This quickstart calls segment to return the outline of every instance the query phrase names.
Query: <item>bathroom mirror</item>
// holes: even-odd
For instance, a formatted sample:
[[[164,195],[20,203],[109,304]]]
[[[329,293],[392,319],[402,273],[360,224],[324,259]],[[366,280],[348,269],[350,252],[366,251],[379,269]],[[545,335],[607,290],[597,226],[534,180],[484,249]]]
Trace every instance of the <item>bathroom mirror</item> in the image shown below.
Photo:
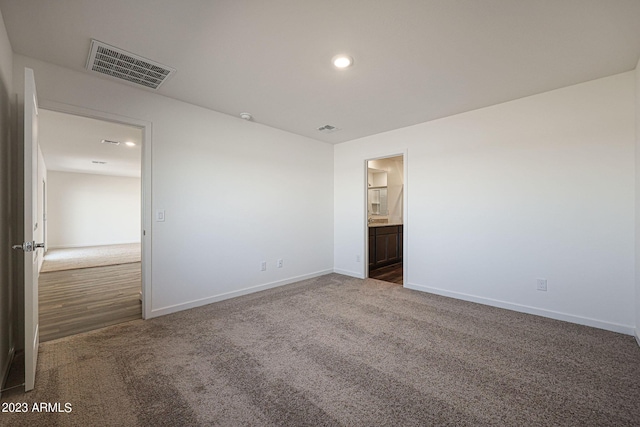
[[[368,203],[369,207],[369,215],[389,215],[389,209],[387,206],[387,188],[370,188],[369,191]]]
[[[368,191],[368,210],[370,215],[381,215],[385,216],[388,215],[387,196],[387,188],[370,188]]]
[[[388,215],[387,196],[387,172],[383,170],[372,168],[368,168],[368,215],[380,215],[384,216]]]

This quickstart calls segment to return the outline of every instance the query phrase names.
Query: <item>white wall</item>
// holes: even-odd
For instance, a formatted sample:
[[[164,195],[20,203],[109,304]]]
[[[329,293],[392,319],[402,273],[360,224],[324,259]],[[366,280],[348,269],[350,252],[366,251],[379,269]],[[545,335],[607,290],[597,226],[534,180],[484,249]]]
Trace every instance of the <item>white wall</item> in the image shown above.
[[[0,11],[0,390],[4,384],[5,376],[8,371],[9,364],[14,343],[14,329],[12,320],[15,315],[12,309],[14,302],[14,298],[12,286],[12,264],[13,256],[10,245],[15,244],[11,226],[14,220],[11,208],[12,204],[11,167],[12,150],[16,150],[11,145],[11,135],[13,101],[10,94],[12,93],[13,53],[6,31],[4,21]]]
[[[408,240],[404,257],[409,287],[632,334],[634,321],[634,72],[629,72],[482,109],[337,145],[334,164],[335,246],[335,269],[358,277],[364,275],[365,264],[356,262],[356,255],[363,255],[365,234],[364,213],[364,159],[407,152],[408,177],[405,186],[408,208],[404,237]],[[548,292],[536,291],[536,278],[548,279]]]
[[[75,247],[120,244],[140,242],[141,232],[141,182],[140,178],[48,171],[48,218],[47,222],[48,248]]]
[[[152,210],[166,210],[166,222],[153,222],[151,238],[152,264],[152,316],[174,311],[332,271],[333,261],[333,147],[310,139],[198,107],[81,72],[77,72],[15,54],[14,71],[27,66],[34,69],[40,100],[49,100],[152,122]],[[260,272],[261,260],[267,261],[268,271]],[[275,268],[276,259],[284,259],[284,268]],[[14,87],[19,88],[23,82],[16,77]]]

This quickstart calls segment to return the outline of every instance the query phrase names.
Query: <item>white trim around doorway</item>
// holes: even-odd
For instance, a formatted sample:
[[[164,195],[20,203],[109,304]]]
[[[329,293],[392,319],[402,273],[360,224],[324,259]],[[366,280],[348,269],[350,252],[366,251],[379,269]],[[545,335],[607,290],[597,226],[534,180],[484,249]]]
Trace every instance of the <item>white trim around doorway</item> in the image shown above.
[[[408,148],[400,151],[395,151],[364,158],[362,163],[364,167],[363,169],[364,179],[363,183],[364,199],[363,211],[364,215],[363,246],[364,250],[362,278],[369,278],[369,264],[368,260],[369,254],[369,248],[368,211],[368,188],[367,184],[368,174],[368,161],[403,156],[403,162],[403,243],[403,287],[407,287],[409,274],[409,247],[408,243],[409,241],[408,194]]]

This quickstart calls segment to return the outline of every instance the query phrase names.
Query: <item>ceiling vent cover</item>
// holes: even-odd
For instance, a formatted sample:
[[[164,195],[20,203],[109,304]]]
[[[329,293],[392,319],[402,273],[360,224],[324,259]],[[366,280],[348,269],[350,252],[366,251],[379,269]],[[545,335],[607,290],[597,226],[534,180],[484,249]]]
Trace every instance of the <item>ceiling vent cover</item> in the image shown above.
[[[330,133],[338,131],[340,129],[334,126],[328,124],[318,128],[317,130],[324,133]]]
[[[105,139],[102,139],[101,142],[103,144],[120,145],[120,142],[118,141],[109,140]]]
[[[166,66],[96,40],[92,40],[91,47],[86,67],[88,70],[103,74],[120,79],[149,88],[157,89],[177,70]]]

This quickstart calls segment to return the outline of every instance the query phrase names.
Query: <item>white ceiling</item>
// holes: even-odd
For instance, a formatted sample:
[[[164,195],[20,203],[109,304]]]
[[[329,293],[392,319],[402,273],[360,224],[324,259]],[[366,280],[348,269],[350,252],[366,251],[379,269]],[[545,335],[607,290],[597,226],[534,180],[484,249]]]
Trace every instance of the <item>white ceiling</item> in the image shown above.
[[[135,127],[68,114],[40,109],[38,117],[39,142],[48,170],[83,173],[137,177],[141,177],[141,154],[142,130]],[[104,139],[120,142],[120,145],[106,144],[100,142]],[[133,147],[125,145],[127,141],[135,143]],[[106,162],[106,164],[96,164],[92,161]]]
[[[0,0],[0,6],[14,52],[77,70],[84,70],[90,43],[93,38],[177,69],[177,73],[157,91],[164,95],[235,116],[247,110],[257,122],[330,143],[338,143],[634,69],[640,54],[640,0],[331,0],[313,1],[291,0],[64,0]],[[355,65],[347,70],[334,70],[329,60],[339,52],[354,56]],[[342,130],[327,135],[315,129],[328,123]]]

